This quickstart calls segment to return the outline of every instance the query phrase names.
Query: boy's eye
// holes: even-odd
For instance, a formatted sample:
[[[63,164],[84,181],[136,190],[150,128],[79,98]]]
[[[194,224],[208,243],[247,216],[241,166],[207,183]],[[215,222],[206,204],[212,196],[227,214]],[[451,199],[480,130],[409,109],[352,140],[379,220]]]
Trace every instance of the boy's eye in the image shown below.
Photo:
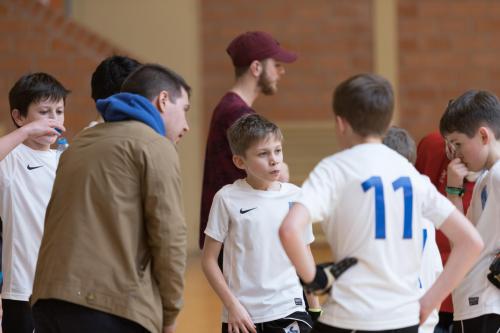
[[[267,154],[267,152],[262,152],[257,155],[259,156],[266,156]]]
[[[55,112],[59,115],[63,114],[65,112],[62,110],[58,110]]]
[[[276,153],[278,154],[282,152],[282,149],[276,149],[275,152]]]

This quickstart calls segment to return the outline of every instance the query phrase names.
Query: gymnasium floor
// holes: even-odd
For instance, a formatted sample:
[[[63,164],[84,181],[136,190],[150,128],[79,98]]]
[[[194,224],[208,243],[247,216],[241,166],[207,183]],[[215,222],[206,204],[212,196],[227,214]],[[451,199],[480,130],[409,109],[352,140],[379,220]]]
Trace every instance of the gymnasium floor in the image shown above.
[[[177,321],[177,328],[176,333],[192,333],[197,332],[216,333],[220,332],[220,317],[222,304],[207,282],[201,268],[200,259],[200,255],[194,255],[189,258],[186,273],[185,291],[184,298],[185,300],[184,307],[181,311]],[[327,261],[330,257],[328,245],[324,244],[313,245],[312,249],[316,262]]]

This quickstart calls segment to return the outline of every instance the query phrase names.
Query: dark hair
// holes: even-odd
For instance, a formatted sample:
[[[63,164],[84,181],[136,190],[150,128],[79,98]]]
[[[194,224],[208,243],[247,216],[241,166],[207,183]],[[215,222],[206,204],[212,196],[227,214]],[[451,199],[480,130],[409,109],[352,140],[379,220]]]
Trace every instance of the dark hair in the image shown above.
[[[247,149],[249,149],[251,145],[258,141],[265,139],[271,135],[276,139],[280,141],[283,141],[283,136],[278,126],[257,114],[249,114],[238,119],[227,131],[227,136],[232,153],[236,155],[244,156]]]
[[[336,115],[345,119],[350,125],[355,133],[364,137],[372,135],[383,136],[390,123],[392,117],[394,104],[393,92],[390,83],[383,77],[373,74],[361,74],[352,77],[342,83],[335,89],[333,99],[333,110]]]
[[[131,73],[141,65],[137,60],[124,56],[114,55],[103,60],[97,67],[92,75],[91,82],[91,95],[94,100],[103,99],[120,92],[122,84],[127,77]]]
[[[247,72],[250,67],[250,65],[246,66],[238,67],[234,67],[234,71],[236,79],[240,78],[242,76]]]
[[[169,98],[173,103],[181,94],[182,87],[190,97],[191,88],[180,75],[169,69],[160,65],[154,64],[145,64],[136,69],[124,82],[121,89],[122,92],[134,93],[145,97],[150,100],[153,100],[163,89],[169,93]]]
[[[19,79],[9,91],[9,100],[11,115],[13,110],[16,108],[21,116],[26,117],[27,115],[29,106],[33,103],[37,103],[41,101],[57,101],[61,100],[65,103],[66,96],[71,92],[52,76],[46,73],[38,72],[39,73],[26,74]],[[12,119],[16,127],[19,127],[13,118]]]
[[[407,159],[413,164],[415,163],[416,159],[416,146],[415,142],[410,135],[405,129],[393,126],[388,129],[388,130],[383,140],[383,143],[390,148],[394,150],[403,156]]]
[[[496,139],[500,138],[500,104],[498,98],[493,94],[487,91],[473,90],[469,90],[456,99],[450,101],[440,121],[440,131],[443,136],[455,132],[465,133],[469,138],[473,137],[481,126],[487,126],[492,130]]]

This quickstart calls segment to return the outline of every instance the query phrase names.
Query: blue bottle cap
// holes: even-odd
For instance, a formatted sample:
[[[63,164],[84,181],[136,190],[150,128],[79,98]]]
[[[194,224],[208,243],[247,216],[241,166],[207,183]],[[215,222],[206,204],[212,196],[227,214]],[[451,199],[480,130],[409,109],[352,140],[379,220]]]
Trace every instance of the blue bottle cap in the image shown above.
[[[58,137],[57,144],[59,145],[63,145],[68,144],[68,142],[66,138],[62,137],[60,137],[59,139]]]

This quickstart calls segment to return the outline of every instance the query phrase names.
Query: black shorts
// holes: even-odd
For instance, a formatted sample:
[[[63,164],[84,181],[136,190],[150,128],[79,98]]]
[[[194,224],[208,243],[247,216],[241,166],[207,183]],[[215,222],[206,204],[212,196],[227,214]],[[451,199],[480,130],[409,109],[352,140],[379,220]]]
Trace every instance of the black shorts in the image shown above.
[[[283,318],[267,322],[255,324],[257,333],[281,333],[285,332],[302,333],[310,333],[312,326],[312,321],[308,313],[298,311],[300,312],[295,312]],[[222,327],[222,333],[228,333],[228,324],[223,322]]]
[[[500,314],[487,314],[482,316],[465,320],[453,322],[453,333],[500,333]]]
[[[418,333],[418,325],[413,326],[404,328],[376,331],[366,331],[347,329],[340,328],[329,326],[320,322],[316,322],[311,333],[350,333],[354,332],[359,333],[367,333],[371,332],[384,333]]]
[[[3,313],[2,324],[2,328],[3,332],[14,333],[32,333],[34,328],[33,318],[32,311],[31,307],[28,301],[21,301],[6,299],[2,299]]]

